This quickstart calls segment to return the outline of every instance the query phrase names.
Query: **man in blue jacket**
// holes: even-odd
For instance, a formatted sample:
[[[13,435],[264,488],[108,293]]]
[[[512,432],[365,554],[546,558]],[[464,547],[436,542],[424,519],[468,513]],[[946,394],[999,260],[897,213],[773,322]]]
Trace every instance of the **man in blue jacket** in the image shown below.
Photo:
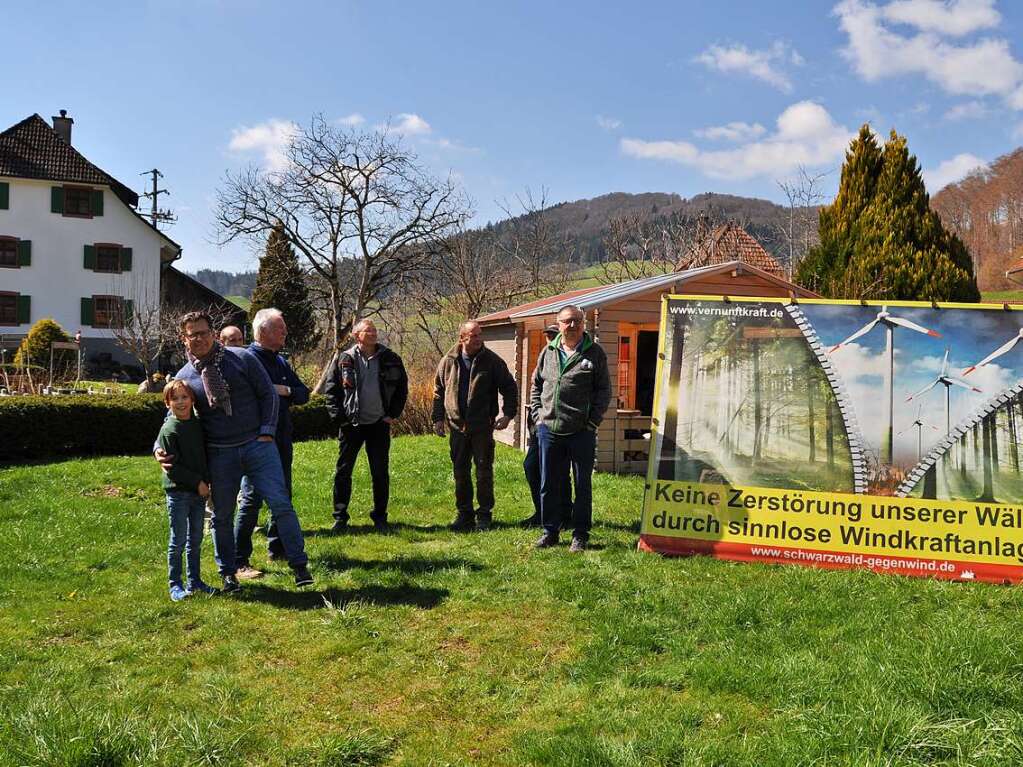
[[[313,582],[308,570],[303,535],[288,493],[279,453],[273,442],[278,422],[279,399],[265,370],[256,355],[248,349],[226,348],[214,339],[210,316],[204,312],[190,312],[181,318],[179,326],[188,361],[174,377],[186,382],[193,391],[205,436],[214,507],[214,554],[225,592],[237,591],[239,586],[236,574],[236,552],[233,526],[235,507],[242,476],[248,476],[257,491],[267,502],[288,562],[294,572],[296,585],[305,586]],[[164,465],[172,464],[173,458],[156,449],[156,458]]]
[[[272,308],[258,310],[253,319],[253,335],[256,340],[249,347],[263,365],[279,398],[278,421],[274,440],[280,457],[288,494],[292,497],[293,430],[290,412],[290,406],[305,404],[309,399],[309,389],[298,377],[288,363],[279,353],[284,347],[288,333],[287,324],[280,310]],[[260,577],[262,573],[251,566],[250,559],[253,550],[252,535],[257,525],[263,499],[249,478],[244,476],[241,485],[241,494],[235,528],[237,577],[242,578]],[[271,560],[284,559],[284,549],[275,524],[272,520],[267,531],[269,556]]]

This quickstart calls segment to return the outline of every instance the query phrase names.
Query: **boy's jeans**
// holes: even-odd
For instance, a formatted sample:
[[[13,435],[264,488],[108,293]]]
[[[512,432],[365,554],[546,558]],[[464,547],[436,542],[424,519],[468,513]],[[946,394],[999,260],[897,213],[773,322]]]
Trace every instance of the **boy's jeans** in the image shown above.
[[[170,585],[182,585],[182,551],[184,550],[187,566],[188,584],[194,585],[200,582],[200,559],[204,525],[204,500],[196,492],[171,490],[166,492],[169,519],[168,566],[168,577]]]
[[[214,512],[214,553],[220,575],[233,575],[236,571],[236,545],[234,535],[234,513],[242,476],[247,476],[255,489],[269,506],[271,519],[276,525],[287,561],[294,568],[306,565],[308,561],[304,548],[304,538],[285,483],[279,453],[273,441],[260,441],[255,439],[238,447],[209,447],[207,459],[211,478]]]

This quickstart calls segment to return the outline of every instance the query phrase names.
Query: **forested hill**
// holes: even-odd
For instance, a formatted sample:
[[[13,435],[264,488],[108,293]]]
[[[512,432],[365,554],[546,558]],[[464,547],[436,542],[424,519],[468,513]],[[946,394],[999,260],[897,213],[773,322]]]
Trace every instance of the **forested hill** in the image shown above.
[[[946,227],[957,233],[966,244],[974,261],[978,284],[981,290],[1019,289],[1004,277],[1005,271],[1023,256],[1023,147],[995,160],[988,166],[972,173],[959,182],[946,186],[932,197],[932,206],[940,215]]]
[[[781,248],[779,232],[787,216],[787,209],[770,201],[724,194],[704,193],[687,199],[675,194],[650,192],[637,194],[613,193],[590,199],[562,203],[549,207],[546,213],[555,230],[568,236],[575,249],[574,258],[584,264],[599,261],[603,253],[603,237],[610,219],[624,215],[637,216],[644,220],[653,220],[677,213],[693,217],[705,215],[717,224],[730,220],[741,224],[772,253]],[[521,217],[497,222],[490,227],[500,233],[522,219]]]
[[[241,296],[250,299],[255,287],[257,271],[235,273],[219,270],[201,269],[194,273],[189,273],[192,277],[205,286],[223,296]]]

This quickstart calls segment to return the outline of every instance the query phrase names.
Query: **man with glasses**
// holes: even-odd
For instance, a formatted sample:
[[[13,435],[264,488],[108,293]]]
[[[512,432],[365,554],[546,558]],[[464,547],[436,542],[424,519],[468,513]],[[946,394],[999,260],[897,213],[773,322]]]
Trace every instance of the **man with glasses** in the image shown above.
[[[247,476],[269,507],[272,520],[276,525],[286,558],[294,573],[296,586],[305,586],[314,582],[308,570],[302,530],[288,493],[279,453],[274,443],[278,420],[279,400],[269,377],[256,355],[247,349],[223,346],[214,338],[210,316],[204,312],[191,312],[180,318],[179,327],[189,362],[178,371],[175,378],[186,382],[192,390],[205,435],[214,509],[214,554],[225,592],[238,591],[234,522],[235,508],[242,476]],[[156,448],[156,458],[165,467],[172,465],[174,457]]]
[[[595,457],[596,432],[611,401],[611,386],[606,354],[584,329],[584,313],[577,305],[566,305],[557,315],[559,333],[541,352],[533,375],[530,408],[540,453],[541,475],[540,499],[543,533],[535,545],[539,549],[552,547],[558,544],[563,512],[563,484],[569,481],[569,467],[575,480],[573,514],[574,530],[569,551],[576,553],[584,551],[588,542],[592,519],[592,474]]]

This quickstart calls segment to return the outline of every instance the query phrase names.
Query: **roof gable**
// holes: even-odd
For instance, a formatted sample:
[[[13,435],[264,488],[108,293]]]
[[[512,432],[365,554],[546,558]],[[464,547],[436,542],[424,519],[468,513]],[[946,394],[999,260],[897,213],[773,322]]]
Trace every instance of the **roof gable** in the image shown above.
[[[0,133],[0,176],[68,182],[74,183],[107,185],[127,206],[134,208],[138,203],[138,195],[123,184],[89,161],[73,147],[64,141],[40,115],[34,114]]]
[[[785,276],[781,266],[752,235],[734,223],[729,222],[719,226],[710,234],[701,263],[693,264],[699,266],[723,263],[733,261],[739,261],[779,277]]]

